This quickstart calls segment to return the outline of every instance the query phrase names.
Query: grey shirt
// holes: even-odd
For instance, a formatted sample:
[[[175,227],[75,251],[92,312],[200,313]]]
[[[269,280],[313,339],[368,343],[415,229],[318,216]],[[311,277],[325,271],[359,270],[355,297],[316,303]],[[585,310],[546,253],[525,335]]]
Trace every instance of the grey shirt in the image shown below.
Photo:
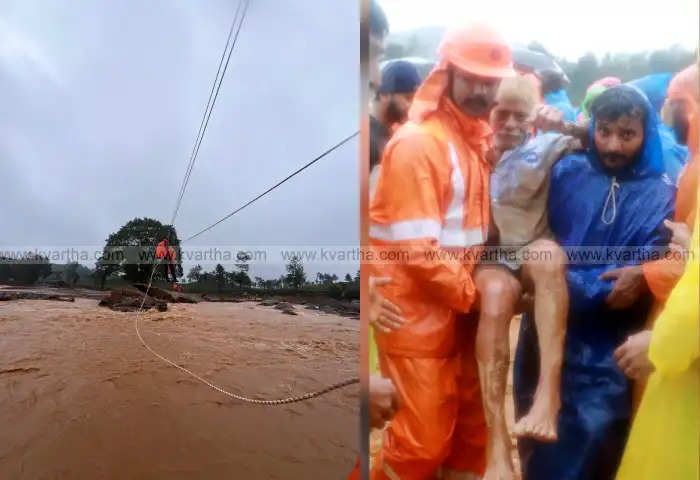
[[[551,169],[555,162],[581,145],[576,138],[556,133],[545,133],[529,139],[515,149],[503,152],[490,177],[490,191],[492,218],[499,232],[499,243],[503,246],[522,247],[539,238],[547,238],[551,236],[548,225],[547,208]]]

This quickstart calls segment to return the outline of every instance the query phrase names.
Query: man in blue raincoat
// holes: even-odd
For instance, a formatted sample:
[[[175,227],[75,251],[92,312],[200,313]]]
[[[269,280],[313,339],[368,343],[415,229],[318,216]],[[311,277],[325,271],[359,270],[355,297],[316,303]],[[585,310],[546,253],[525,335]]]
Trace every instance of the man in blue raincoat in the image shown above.
[[[615,362],[613,352],[631,334],[642,329],[652,301],[639,264],[651,251],[668,244],[670,236],[662,221],[671,217],[674,206],[674,187],[665,174],[662,143],[659,133],[659,119],[646,97],[634,87],[620,85],[606,90],[593,102],[589,147],[585,152],[567,155],[553,167],[548,205],[550,226],[557,242],[570,253],[567,277],[570,301],[561,386],[562,403],[558,421],[558,441],[548,444],[529,439],[520,439],[522,467],[526,480],[598,480],[613,479],[623,451],[631,417],[631,385]],[[516,410],[519,417],[530,409],[539,373],[536,330],[532,318],[523,317],[515,367]],[[617,247],[635,248],[633,257],[616,257],[622,252]],[[586,259],[580,247],[588,248],[603,257]]]
[[[666,167],[666,171],[672,182],[677,183],[681,171],[688,159],[688,149],[684,146],[678,143],[674,133],[668,126],[660,122],[659,128],[662,142],[662,147],[664,154],[664,163]],[[641,90],[650,102],[655,113],[659,114],[667,96],[667,92],[670,80],[673,76],[669,73],[654,73],[628,82],[628,84]]]
[[[689,151],[687,147],[678,142],[673,131],[667,126],[662,123],[659,127],[659,133],[662,147],[665,171],[672,183],[677,186],[683,168],[689,160]]]
[[[564,114],[564,120],[568,122],[575,123],[577,119],[577,111],[572,105],[565,88],[565,80],[558,72],[546,71],[541,74],[542,92],[544,96],[545,104],[552,106]]]
[[[672,73],[654,73],[628,82],[629,84],[638,88],[644,93],[651,104],[655,112],[659,114],[666,98],[669,84],[672,77]]]

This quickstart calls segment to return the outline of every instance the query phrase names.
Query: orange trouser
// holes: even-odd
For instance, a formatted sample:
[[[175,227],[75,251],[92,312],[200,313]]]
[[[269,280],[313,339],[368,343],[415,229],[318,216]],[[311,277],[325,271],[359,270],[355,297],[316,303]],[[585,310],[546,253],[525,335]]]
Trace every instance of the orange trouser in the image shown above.
[[[348,480],[360,480],[361,475],[361,471],[360,460],[359,457],[353,469],[347,479]]]
[[[458,321],[464,330],[460,344],[459,353],[449,358],[418,358],[387,355],[380,352],[380,363],[383,375],[391,379],[402,399],[402,406],[386,430],[382,446],[370,475],[371,479],[409,480],[432,479],[440,466],[462,472],[472,472],[480,476],[484,473],[487,434],[474,349],[476,321]]]

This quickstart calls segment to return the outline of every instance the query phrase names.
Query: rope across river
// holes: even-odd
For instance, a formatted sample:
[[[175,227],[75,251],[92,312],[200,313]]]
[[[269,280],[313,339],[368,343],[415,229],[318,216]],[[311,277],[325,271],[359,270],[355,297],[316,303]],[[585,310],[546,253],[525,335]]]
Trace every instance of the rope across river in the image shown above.
[[[139,322],[144,304],[151,286],[156,268],[156,263],[154,262],[149,280],[143,299],[134,319],[134,325],[136,333],[142,345],[155,356],[164,362],[178,369],[211,388],[227,396],[236,400],[251,404],[273,406],[300,402],[312,399],[323,395],[338,389],[359,383],[359,378],[355,377],[328,386],[320,390],[309,392],[301,395],[278,399],[261,399],[249,397],[231,392],[207,380],[196,373],[173,361],[158,353],[147,344],[143,337],[139,328]]]
[[[231,392],[211,382],[194,372],[160,354],[150,347],[144,339],[139,328],[139,323],[145,302],[151,288],[158,260],[154,258],[149,280],[141,303],[134,319],[134,325],[136,333],[142,345],[157,358],[181,371],[209,387],[233,399],[250,404],[274,406],[305,401],[318,397],[338,389],[359,383],[359,377],[350,378],[328,386],[322,389],[295,396],[278,399],[259,399]],[[241,6],[242,0],[238,5],[230,30],[211,93],[186,172],[180,189],[171,221],[171,226],[173,226],[183,198],[191,172],[215,102],[228,65],[228,60],[223,65],[223,61],[227,51],[229,59],[234,47],[248,8],[248,0],[245,0],[245,4],[238,28],[231,44],[231,39]],[[264,192],[208,227],[189,237],[185,241],[191,240],[209,230],[245,208],[287,181],[359,134],[356,132],[340,142],[300,168]]]
[[[299,402],[315,398],[335,390],[359,383],[359,378],[357,377],[342,381],[319,390],[301,395],[282,399],[266,400],[257,399],[232,393],[208,381],[197,374],[163,356],[152,349],[144,340],[139,329],[139,320],[152,283],[158,260],[154,258],[149,281],[140,306],[136,314],[134,323],[137,336],[145,348],[158,358],[170,365],[182,371],[215,390],[237,400],[252,404],[265,405],[278,405]],[[185,240],[189,240],[201,234],[219,224],[250,205],[287,181],[311,165],[327,155],[351,139],[357,136],[359,131],[349,136],[285,178],[273,186],[205,229]]]

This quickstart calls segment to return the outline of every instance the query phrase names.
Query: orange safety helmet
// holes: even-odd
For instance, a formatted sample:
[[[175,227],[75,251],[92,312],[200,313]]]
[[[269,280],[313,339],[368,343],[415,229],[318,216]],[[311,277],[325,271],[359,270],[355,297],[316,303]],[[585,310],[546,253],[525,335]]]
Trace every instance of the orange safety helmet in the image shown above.
[[[468,27],[449,30],[445,35],[438,49],[439,56],[463,71],[479,76],[500,78],[516,76],[512,61],[511,49],[499,33],[490,27],[482,24],[475,24]]]
[[[449,82],[449,65],[453,65],[458,68],[474,75],[495,78],[512,77],[517,75],[512,63],[512,56],[510,48],[500,35],[488,26],[478,25],[449,30],[445,34],[437,52],[440,58],[438,62],[415,93],[414,97],[408,116],[411,121],[419,123],[438,108]]]

